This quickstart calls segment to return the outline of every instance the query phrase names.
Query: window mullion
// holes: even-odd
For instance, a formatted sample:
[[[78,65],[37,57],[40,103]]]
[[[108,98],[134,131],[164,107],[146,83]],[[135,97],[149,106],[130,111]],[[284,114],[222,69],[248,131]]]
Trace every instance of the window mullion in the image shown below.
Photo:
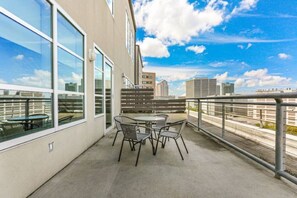
[[[53,19],[53,23],[52,25],[53,29],[52,33],[53,31],[53,78],[54,100],[54,109],[53,113],[54,117],[54,126],[56,130],[58,126],[58,50],[57,31],[57,8],[54,3],[53,8],[53,13],[52,15]]]

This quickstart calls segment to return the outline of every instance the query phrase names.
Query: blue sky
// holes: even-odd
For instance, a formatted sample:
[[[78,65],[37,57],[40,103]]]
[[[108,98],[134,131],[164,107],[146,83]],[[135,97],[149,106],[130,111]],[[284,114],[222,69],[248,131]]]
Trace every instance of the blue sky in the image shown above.
[[[185,81],[197,77],[217,78],[218,82],[234,82],[236,93],[251,93],[259,89],[276,88],[296,88],[297,80],[297,1],[293,0],[284,1],[280,0],[203,0],[198,1],[176,0],[134,0],[134,8],[137,24],[137,41],[141,48],[146,71],[156,72],[158,82],[164,79],[169,82],[170,95],[183,95],[185,91]]]

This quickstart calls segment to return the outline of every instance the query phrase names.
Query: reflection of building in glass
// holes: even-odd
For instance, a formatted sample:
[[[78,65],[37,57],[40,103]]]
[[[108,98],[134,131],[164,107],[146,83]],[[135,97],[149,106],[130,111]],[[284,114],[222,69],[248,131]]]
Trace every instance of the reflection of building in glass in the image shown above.
[[[77,83],[73,83],[71,82],[69,83],[65,83],[65,90],[67,91],[71,91],[76,92],[77,90]]]
[[[196,78],[198,79],[191,79],[193,80],[186,81],[186,97],[189,98],[205,97],[213,95],[217,94],[216,93],[216,79],[200,78]]]
[[[14,117],[25,116],[25,112],[26,102],[28,99],[29,111],[29,115],[34,114],[45,114],[49,115],[50,118],[51,116],[51,101],[46,101],[45,98],[46,98],[43,93],[39,92],[17,91],[13,91],[5,90],[1,96],[0,94],[0,120],[6,120],[9,118]]]
[[[84,79],[81,79],[81,83],[78,87],[78,91],[82,93],[83,91],[84,93]]]
[[[168,95],[169,91],[168,84],[166,80],[163,80],[159,83],[157,83],[156,90],[156,96],[168,96],[169,94]]]

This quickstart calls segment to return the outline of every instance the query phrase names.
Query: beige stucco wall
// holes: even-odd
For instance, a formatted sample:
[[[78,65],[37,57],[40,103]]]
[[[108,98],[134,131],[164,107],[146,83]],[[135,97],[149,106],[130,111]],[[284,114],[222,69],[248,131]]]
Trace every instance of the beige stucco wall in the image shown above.
[[[86,122],[71,127],[31,141],[0,151],[0,197],[7,197],[11,198],[18,197],[26,197],[60,170],[103,136],[105,127],[104,116],[94,118],[94,83],[93,62],[87,61],[86,71],[87,75],[86,84],[87,82],[86,95],[87,99]],[[94,43],[114,62],[114,114],[120,113],[120,91],[122,84],[122,73],[124,72],[132,81],[134,78],[134,67],[131,58],[128,54],[125,44],[125,22],[125,14],[126,10],[131,18],[131,14],[128,0],[116,0],[114,7],[114,17],[112,16],[105,0],[89,0],[85,1],[79,0],[57,0],[56,2],[63,8],[82,29],[86,33],[87,43],[87,50],[93,48]],[[50,153],[47,144],[54,141],[54,150]]]

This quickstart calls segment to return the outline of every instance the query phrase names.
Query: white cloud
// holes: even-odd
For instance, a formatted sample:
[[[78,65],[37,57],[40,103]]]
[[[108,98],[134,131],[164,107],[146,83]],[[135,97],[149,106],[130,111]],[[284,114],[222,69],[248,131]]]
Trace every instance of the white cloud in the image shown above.
[[[237,47],[243,50],[244,49],[248,49],[253,46],[251,45],[253,44],[249,43],[246,45],[246,47],[243,45],[237,45]]]
[[[4,84],[7,83],[5,80],[1,79],[0,80],[0,84]]]
[[[194,4],[190,4],[187,0],[136,0],[134,3],[134,7],[137,26],[144,29],[144,30],[148,35],[152,35],[168,45],[180,44],[184,44],[190,41],[192,37],[197,36],[202,33],[210,31],[215,27],[221,24],[224,20],[224,16],[228,2],[221,0],[210,0],[204,8],[200,10],[194,9]]]
[[[248,49],[253,45],[250,43],[249,42],[246,48],[247,49]]]
[[[59,78],[58,83],[59,89],[63,89],[61,90],[65,89],[65,84],[70,82],[75,83],[79,86],[80,84],[81,86],[81,82],[82,76],[81,74],[78,74],[74,72],[73,73],[72,71],[71,76],[64,76]]]
[[[243,49],[244,49],[244,46],[242,45],[237,45],[238,48]]]
[[[200,46],[194,45],[196,46],[190,46],[186,48],[186,51],[192,51],[196,53],[194,54],[199,54],[203,53],[206,49],[206,47],[202,45]]]
[[[219,83],[225,82],[228,78],[228,72],[226,72],[222,74],[218,74],[213,77],[218,80],[216,81]]]
[[[283,60],[291,58],[290,57],[290,55],[283,53],[279,53],[278,55],[279,59],[283,59]]]
[[[13,83],[16,84],[27,86],[37,87],[44,88],[51,88],[51,74],[49,71],[41,70],[34,70],[34,75],[30,76],[27,76],[15,79],[12,80]]]
[[[157,78],[168,81],[169,82],[180,80],[188,80],[198,76],[206,76],[212,71],[208,69],[198,69],[197,67],[193,68],[185,67],[167,67],[153,66],[149,66],[144,68],[144,71],[149,72],[155,72],[157,76]]]
[[[239,14],[241,12],[245,12],[250,10],[256,7],[256,6],[258,2],[258,0],[242,0],[239,4],[239,6],[237,6],[233,9],[231,13],[227,18],[228,19],[233,16]]]
[[[260,87],[267,86],[271,86],[286,85],[290,84],[291,78],[288,78],[277,75],[273,75],[268,73],[268,69],[264,68],[264,69],[253,70],[245,72],[244,74],[235,81],[235,86],[238,87],[255,87],[259,86]]]
[[[244,62],[239,60],[234,60],[232,59],[230,60],[221,61],[217,62],[213,62],[209,63],[209,66],[214,67],[223,67],[227,66],[232,67],[239,67],[243,69],[244,68],[250,65],[248,65],[248,64]]]
[[[245,72],[244,75],[244,76],[249,77],[261,78],[262,77],[266,75],[267,75],[268,71],[265,67],[264,69],[253,70]]]
[[[296,39],[277,39],[275,40],[269,39],[251,38],[242,36],[232,35],[214,34],[206,34],[202,37],[198,38],[195,38],[191,41],[193,42],[212,43],[220,44],[235,43],[277,43],[283,42],[296,41]]]
[[[160,58],[165,57],[169,57],[170,55],[168,51],[167,46],[163,44],[160,40],[156,38],[147,37],[142,41],[138,42],[138,45],[140,45],[141,53],[143,57],[155,57]]]
[[[25,56],[22,54],[20,54],[16,56],[13,58],[16,60],[23,60]]]

